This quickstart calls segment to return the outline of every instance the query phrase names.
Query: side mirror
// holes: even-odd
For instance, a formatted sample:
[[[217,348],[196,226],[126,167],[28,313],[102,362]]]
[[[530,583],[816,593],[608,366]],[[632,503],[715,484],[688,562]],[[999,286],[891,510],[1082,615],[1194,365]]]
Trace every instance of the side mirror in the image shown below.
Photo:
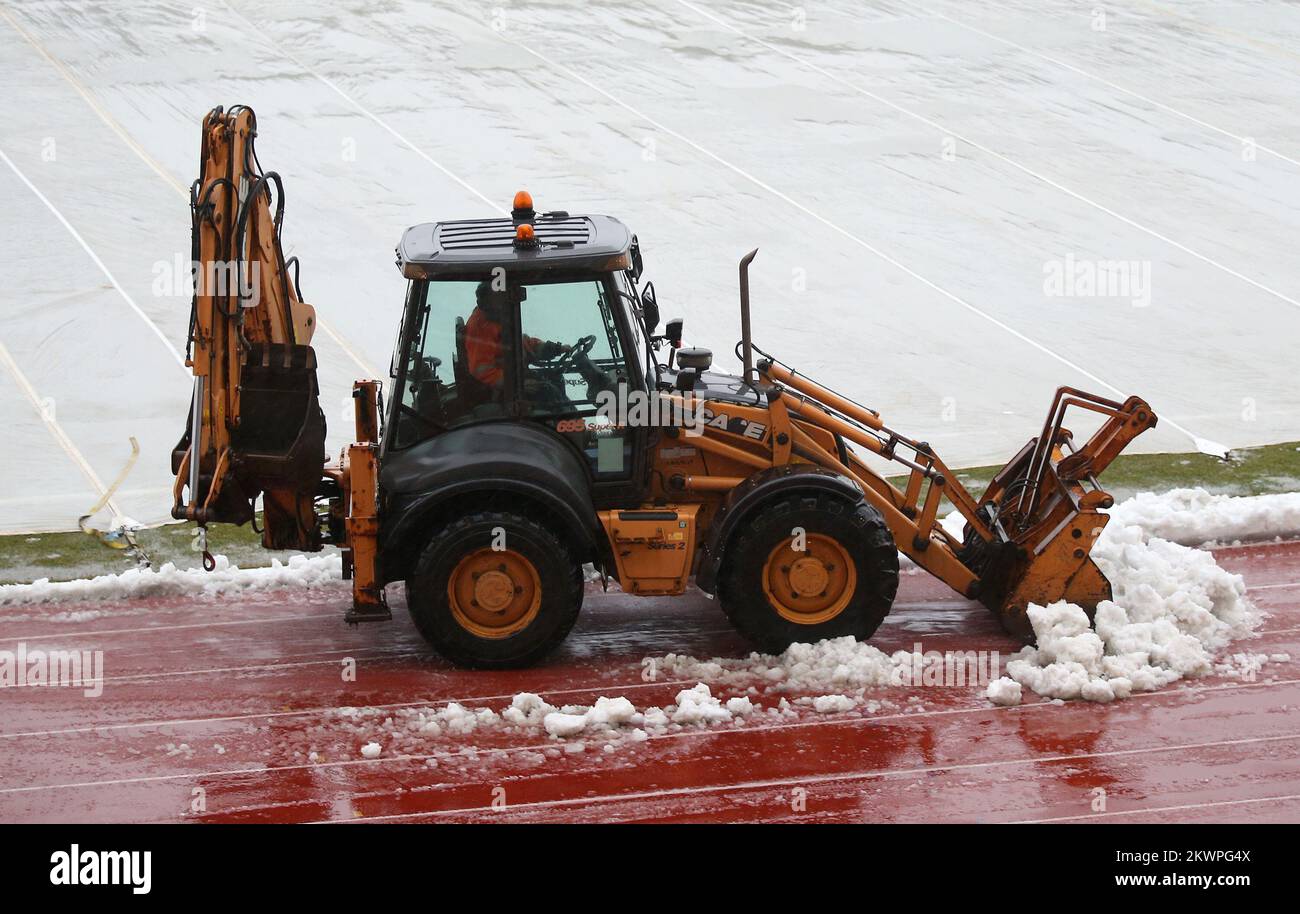
[[[632,273],[635,280],[639,280],[643,271],[643,260],[637,237],[634,235],[632,238],[630,252]]]
[[[653,283],[647,283],[640,295],[641,303],[647,334],[653,335],[660,321],[660,315]]]
[[[664,336],[671,344],[675,348],[679,348],[682,340],[684,319],[679,317],[671,319],[666,323]]]

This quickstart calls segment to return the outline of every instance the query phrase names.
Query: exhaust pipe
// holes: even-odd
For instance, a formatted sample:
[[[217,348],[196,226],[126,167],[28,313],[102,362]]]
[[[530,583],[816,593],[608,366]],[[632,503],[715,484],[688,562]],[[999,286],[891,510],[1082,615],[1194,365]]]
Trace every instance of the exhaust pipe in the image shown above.
[[[757,380],[753,363],[753,353],[751,333],[748,269],[758,251],[756,247],[745,255],[739,262],[739,279],[741,314],[743,377],[745,384],[753,386]]]

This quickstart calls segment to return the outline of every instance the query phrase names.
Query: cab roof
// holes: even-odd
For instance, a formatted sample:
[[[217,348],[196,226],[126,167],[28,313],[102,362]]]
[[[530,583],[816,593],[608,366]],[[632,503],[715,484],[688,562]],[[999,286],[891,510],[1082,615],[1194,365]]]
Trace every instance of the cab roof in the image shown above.
[[[606,272],[631,268],[632,233],[616,218],[600,215],[571,215],[563,211],[539,214],[527,221],[532,227],[536,246],[526,247],[516,244],[516,232],[522,220],[508,217],[418,224],[406,230],[396,250],[398,268],[407,279],[429,279],[447,276],[481,273],[499,266],[508,271],[579,270]]]

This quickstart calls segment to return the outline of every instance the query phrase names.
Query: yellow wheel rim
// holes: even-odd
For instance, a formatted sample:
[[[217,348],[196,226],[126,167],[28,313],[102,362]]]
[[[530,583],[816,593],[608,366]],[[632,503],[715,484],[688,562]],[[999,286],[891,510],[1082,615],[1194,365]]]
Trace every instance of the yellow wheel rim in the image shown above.
[[[448,599],[453,617],[461,627],[480,638],[497,639],[509,637],[528,627],[537,616],[541,603],[541,588],[539,576],[531,561],[513,550],[496,551],[484,548],[463,557],[453,570],[448,581]]]
[[[810,533],[805,536],[805,551],[795,551],[793,539],[784,541],[771,551],[763,570],[764,592],[775,611],[784,619],[798,624],[813,625],[826,622],[838,616],[850,602],[856,587],[856,568],[847,550],[835,539],[827,535]]]

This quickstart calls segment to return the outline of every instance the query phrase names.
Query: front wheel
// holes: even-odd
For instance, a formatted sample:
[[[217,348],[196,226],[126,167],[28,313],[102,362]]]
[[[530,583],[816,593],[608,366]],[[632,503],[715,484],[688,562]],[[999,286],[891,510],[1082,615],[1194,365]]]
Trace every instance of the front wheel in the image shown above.
[[[898,557],[893,537],[879,512],[865,501],[854,504],[841,497],[819,494],[788,497],[762,509],[728,550],[718,589],[719,603],[736,628],[762,651],[778,654],[794,642],[811,642],[848,635],[864,640],[872,636],[891,608],[898,584]]]
[[[506,512],[485,512],[458,519],[434,534],[418,559],[415,572],[407,581],[408,606],[418,630],[442,656],[463,667],[504,668],[528,666],[538,661],[561,642],[575,623],[583,592],[581,569],[564,543],[547,528],[526,517]]]

